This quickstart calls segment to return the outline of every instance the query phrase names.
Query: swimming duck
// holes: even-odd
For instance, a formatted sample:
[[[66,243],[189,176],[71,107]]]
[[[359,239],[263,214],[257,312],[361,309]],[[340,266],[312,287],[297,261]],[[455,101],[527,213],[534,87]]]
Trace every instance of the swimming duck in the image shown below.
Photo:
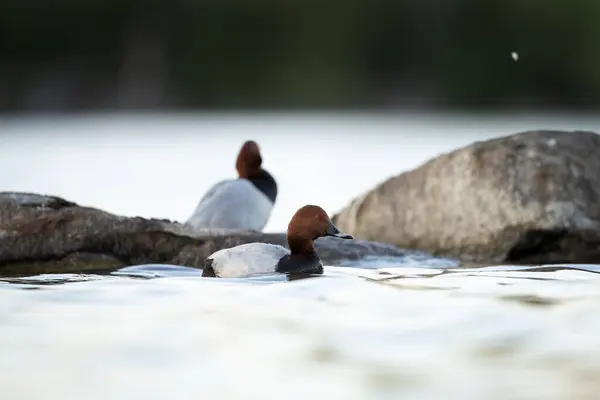
[[[327,214],[321,207],[314,205],[307,205],[300,208],[293,216],[288,226],[287,235],[289,250],[282,246],[266,243],[249,243],[230,248],[219,250],[205,259],[202,276],[209,277],[242,277],[253,274],[278,273],[302,273],[323,274],[323,265],[314,248],[314,240],[320,237],[329,236],[345,239],[354,239],[349,235],[341,232],[334,225]]]
[[[238,178],[219,182],[210,188],[200,201],[191,217],[187,220],[186,224],[194,229],[241,229],[262,231],[269,219],[277,196],[277,184],[275,180],[262,166],[262,159],[258,144],[251,140],[245,142],[241,148],[236,161],[236,169],[238,173]]]

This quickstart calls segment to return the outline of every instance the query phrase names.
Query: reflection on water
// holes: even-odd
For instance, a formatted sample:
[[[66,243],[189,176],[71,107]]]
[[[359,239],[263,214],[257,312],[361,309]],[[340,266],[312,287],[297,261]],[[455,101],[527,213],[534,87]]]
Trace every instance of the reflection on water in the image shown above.
[[[131,266],[109,275],[50,275],[2,279],[0,312],[1,330],[0,387],[13,398],[75,398],[95,399],[118,398],[268,398],[276,393],[287,398],[371,399],[404,398],[437,399],[594,399],[600,387],[596,377],[600,370],[600,323],[596,317],[600,309],[600,265],[502,266],[479,268],[410,265],[392,268],[388,259],[377,269],[373,259],[368,267],[326,267],[323,276],[291,280],[284,275],[266,275],[240,279],[202,279],[200,270],[172,265]]]
[[[585,280],[591,279],[590,274],[600,274],[600,265],[590,264],[561,264],[536,266],[512,265],[505,265],[476,268],[467,268],[451,265],[446,268],[441,268],[436,263],[443,264],[445,260],[429,259],[426,264],[410,267],[390,267],[385,265],[394,257],[382,257],[381,267],[377,267],[375,258],[370,259],[365,269],[361,266],[349,267],[326,267],[324,275],[302,274],[257,274],[252,276],[240,278],[228,278],[218,279],[217,282],[238,282],[248,286],[261,282],[277,283],[307,278],[322,277],[330,278],[344,276],[351,276],[374,282],[388,282],[403,279],[425,279],[446,276],[454,277],[495,278],[498,284],[507,285],[499,278],[508,279],[550,281],[560,281]],[[163,264],[148,264],[122,268],[107,275],[77,274],[48,274],[25,277],[0,277],[0,282],[18,285],[53,285],[111,279],[118,277],[138,279],[170,278],[179,277],[202,278],[202,270],[183,266]],[[353,261],[354,265],[361,261]]]

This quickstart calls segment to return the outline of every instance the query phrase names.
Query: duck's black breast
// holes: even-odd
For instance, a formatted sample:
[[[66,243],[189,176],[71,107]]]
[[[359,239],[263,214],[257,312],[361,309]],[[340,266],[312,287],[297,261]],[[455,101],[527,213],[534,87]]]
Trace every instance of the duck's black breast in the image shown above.
[[[265,170],[261,169],[258,176],[252,177],[247,179],[260,191],[274,204],[276,200],[278,192],[277,184],[274,178]]]
[[[286,255],[279,260],[276,268],[276,272],[283,273],[298,273],[319,274],[323,274],[323,266],[320,259],[316,253],[306,254],[308,255],[301,254],[291,255]]]
[[[211,258],[207,258],[204,262],[203,272],[202,273],[202,277],[215,277],[216,279],[216,276],[213,265],[213,259]]]

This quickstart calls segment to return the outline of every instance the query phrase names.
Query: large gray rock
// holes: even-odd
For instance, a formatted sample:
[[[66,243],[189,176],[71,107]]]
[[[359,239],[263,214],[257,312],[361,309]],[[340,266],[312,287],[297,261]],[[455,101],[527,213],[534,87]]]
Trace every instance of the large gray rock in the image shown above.
[[[201,268],[206,257],[216,250],[250,242],[266,242],[287,246],[285,234],[274,233],[270,234],[252,231],[229,233],[209,231],[203,233],[193,232],[186,225],[166,220],[122,217],[89,207],[84,207],[57,197],[25,193],[0,192],[0,275],[28,275],[44,273],[73,273],[111,271],[125,266],[152,263],[167,263]],[[325,264],[333,264],[347,260],[356,260],[366,256],[403,256],[407,253],[392,245],[362,241],[354,241],[323,237],[315,242],[316,248]]]
[[[383,182],[367,193],[354,200],[343,210],[332,218],[339,228],[361,239],[390,243],[404,248],[425,250],[440,256],[450,256],[469,262],[559,263],[564,262],[600,262],[600,136],[592,132],[529,131],[518,134],[473,144],[435,158],[415,169],[401,174]]]

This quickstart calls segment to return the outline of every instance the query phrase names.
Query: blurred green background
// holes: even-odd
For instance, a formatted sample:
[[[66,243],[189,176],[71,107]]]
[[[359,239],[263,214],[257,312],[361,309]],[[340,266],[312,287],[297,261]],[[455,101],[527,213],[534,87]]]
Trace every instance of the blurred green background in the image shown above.
[[[99,109],[315,109],[338,108],[545,109],[549,108],[592,109],[600,104],[600,0],[402,0],[388,1],[366,0],[331,1],[239,0],[147,0],[1,0],[0,5],[0,108],[5,111],[31,111]],[[516,63],[510,55],[514,51],[520,55]]]

